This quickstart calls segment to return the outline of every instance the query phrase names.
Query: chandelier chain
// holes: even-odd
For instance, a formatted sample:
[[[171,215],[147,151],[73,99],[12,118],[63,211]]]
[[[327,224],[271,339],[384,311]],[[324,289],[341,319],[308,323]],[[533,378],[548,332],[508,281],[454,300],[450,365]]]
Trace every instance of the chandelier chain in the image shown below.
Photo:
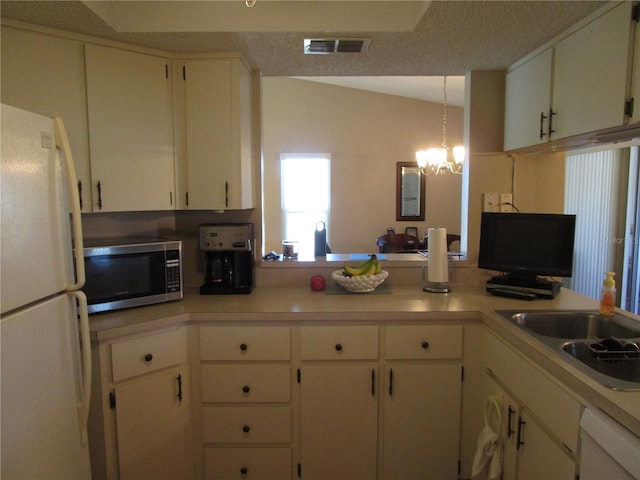
[[[443,89],[444,91],[443,100],[444,98],[443,105],[443,112],[442,131],[443,139],[442,148],[447,151],[446,136],[447,111],[447,87],[446,89],[447,81],[447,77],[445,74],[444,79],[444,85]]]

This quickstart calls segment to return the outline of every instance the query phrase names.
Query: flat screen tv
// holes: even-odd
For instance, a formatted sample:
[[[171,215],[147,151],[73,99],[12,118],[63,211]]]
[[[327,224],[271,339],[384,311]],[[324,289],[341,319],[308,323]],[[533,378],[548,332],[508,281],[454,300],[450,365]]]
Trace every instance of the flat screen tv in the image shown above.
[[[503,272],[502,282],[516,285],[529,284],[536,284],[539,276],[564,277],[572,277],[575,229],[575,215],[518,213],[486,213],[482,213],[478,267]]]

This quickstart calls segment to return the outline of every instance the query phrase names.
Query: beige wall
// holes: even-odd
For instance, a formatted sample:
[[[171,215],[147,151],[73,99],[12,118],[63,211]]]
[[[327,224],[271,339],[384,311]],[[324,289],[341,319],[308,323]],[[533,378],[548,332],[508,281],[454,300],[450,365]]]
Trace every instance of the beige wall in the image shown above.
[[[329,242],[333,252],[376,252],[375,239],[391,226],[401,233],[408,226],[417,226],[420,234],[433,226],[445,227],[452,233],[460,232],[461,177],[452,175],[427,177],[425,222],[395,222],[396,162],[415,162],[415,151],[442,144],[442,105],[428,102],[329,85],[305,80],[277,77],[264,77],[262,84],[263,169],[265,249],[280,251],[282,235],[280,184],[280,153],[330,153],[332,158],[331,189],[331,216],[329,226]],[[462,144],[462,108],[449,106],[447,118],[447,144]]]

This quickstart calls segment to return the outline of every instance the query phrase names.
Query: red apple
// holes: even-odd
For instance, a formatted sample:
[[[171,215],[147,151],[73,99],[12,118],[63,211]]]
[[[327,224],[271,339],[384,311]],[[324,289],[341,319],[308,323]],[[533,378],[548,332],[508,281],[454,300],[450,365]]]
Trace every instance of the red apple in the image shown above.
[[[311,290],[314,291],[323,291],[325,288],[325,280],[323,276],[319,275],[314,275],[311,279],[310,284]]]

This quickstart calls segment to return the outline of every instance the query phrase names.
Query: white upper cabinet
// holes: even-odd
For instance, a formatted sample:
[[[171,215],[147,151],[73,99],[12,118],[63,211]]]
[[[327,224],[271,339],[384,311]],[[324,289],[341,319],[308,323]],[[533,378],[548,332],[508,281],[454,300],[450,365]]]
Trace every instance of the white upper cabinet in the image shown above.
[[[222,210],[254,208],[252,173],[251,142],[251,83],[250,72],[239,58],[189,59],[181,66],[184,83],[184,128],[186,159],[186,191],[179,202],[189,209],[205,209]]]
[[[630,123],[634,123],[640,121],[640,29],[636,23],[634,34],[633,60],[631,79],[631,93],[632,105]]]
[[[625,122],[625,102],[627,98],[627,88],[632,2],[624,2],[555,45],[555,55],[553,85],[553,111],[551,140],[621,125]]]
[[[513,67],[506,75],[505,110],[505,130],[504,147],[507,151],[623,125],[629,121],[626,111],[626,103],[629,99],[630,71],[633,46],[632,29],[631,2],[621,2],[613,8],[609,5],[590,21],[530,59]]]
[[[91,198],[89,160],[89,147],[87,123],[87,108],[85,87],[84,43],[66,38],[48,35],[3,25],[1,31],[1,43],[2,47],[1,64],[2,77],[1,102],[15,107],[52,117],[57,116],[62,118],[68,134],[77,174],[81,208],[83,212],[91,212]]]
[[[505,103],[508,107],[505,111],[505,150],[509,150],[524,146],[533,145],[548,141],[548,116],[551,103],[551,80],[553,56],[553,49],[548,49],[507,74],[506,81]]]
[[[175,186],[171,83],[168,60],[161,57],[95,45],[86,44],[86,70],[92,183],[95,212],[170,210],[175,208]]]

